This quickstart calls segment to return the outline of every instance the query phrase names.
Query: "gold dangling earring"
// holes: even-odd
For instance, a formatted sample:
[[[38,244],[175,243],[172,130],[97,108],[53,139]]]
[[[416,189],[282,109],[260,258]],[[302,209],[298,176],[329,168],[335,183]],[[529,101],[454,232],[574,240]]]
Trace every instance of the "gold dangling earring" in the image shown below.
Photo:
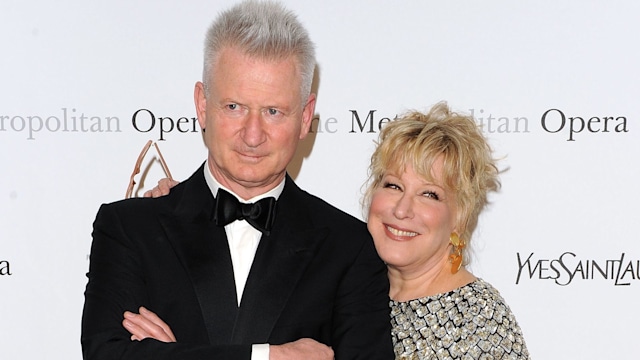
[[[459,270],[462,264],[463,260],[463,256],[462,251],[465,248],[466,244],[465,240],[460,239],[457,233],[453,232],[450,236],[450,242],[454,248],[453,253],[449,256],[449,260],[450,260],[452,264],[451,273],[456,274]]]

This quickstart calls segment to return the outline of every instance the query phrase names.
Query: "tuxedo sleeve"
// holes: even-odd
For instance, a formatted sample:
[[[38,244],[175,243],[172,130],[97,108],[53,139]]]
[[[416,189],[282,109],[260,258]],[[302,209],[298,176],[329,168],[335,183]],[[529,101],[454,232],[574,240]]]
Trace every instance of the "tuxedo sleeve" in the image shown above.
[[[151,339],[140,341],[131,341],[129,332],[122,326],[123,314],[126,310],[136,312],[140,306],[148,306],[149,298],[146,288],[145,279],[149,270],[143,264],[140,244],[123,227],[123,215],[114,209],[113,205],[102,205],[93,224],[93,240],[91,248],[90,261],[82,320],[81,338],[83,358],[88,360],[115,359],[154,359],[158,360],[181,359],[187,360],[206,359],[251,359],[251,345],[210,345],[205,335],[197,336],[190,334],[176,334],[177,343],[165,343]]]
[[[350,359],[375,360],[388,360],[394,358],[391,342],[391,331],[389,313],[389,288],[386,267],[377,254],[370,238],[367,233],[363,235],[363,245],[357,257],[344,276],[339,287],[335,310],[332,346],[334,350],[336,360]]]

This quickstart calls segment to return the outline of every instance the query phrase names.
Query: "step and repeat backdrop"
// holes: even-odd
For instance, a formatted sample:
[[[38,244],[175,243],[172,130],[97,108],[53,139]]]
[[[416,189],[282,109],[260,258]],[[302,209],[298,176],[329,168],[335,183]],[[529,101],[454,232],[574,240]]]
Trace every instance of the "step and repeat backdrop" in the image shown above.
[[[503,171],[501,192],[494,194],[472,240],[472,272],[497,286],[516,314],[534,359],[636,359],[637,323],[640,319],[640,240],[637,228],[640,218],[640,91],[639,4],[635,2],[575,1],[288,1],[283,2],[298,14],[317,45],[317,107],[311,135],[303,142],[289,170],[300,186],[361,219],[360,200],[370,154],[381,127],[408,109],[424,110],[444,99],[457,111],[473,114],[490,140]],[[204,161],[206,154],[192,101],[193,85],[200,79],[204,33],[213,18],[235,1],[29,1],[3,0],[0,9],[0,359],[81,359],[80,324],[93,220],[100,204],[123,199],[138,153],[149,139],[157,142],[174,178],[185,179]],[[151,188],[164,175],[153,147],[143,162],[137,180],[142,190]]]

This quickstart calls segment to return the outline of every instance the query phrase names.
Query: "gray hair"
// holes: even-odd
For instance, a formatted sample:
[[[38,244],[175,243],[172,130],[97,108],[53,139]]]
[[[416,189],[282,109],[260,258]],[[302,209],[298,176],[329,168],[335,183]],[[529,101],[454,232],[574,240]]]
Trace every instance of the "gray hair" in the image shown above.
[[[221,13],[212,24],[206,34],[204,56],[203,81],[207,94],[209,78],[220,51],[226,47],[234,47],[253,57],[266,60],[279,60],[292,56],[296,57],[299,69],[302,77],[301,94],[304,102],[311,91],[314,70],[316,65],[314,45],[310,39],[307,31],[298,20],[295,14],[277,2],[248,0],[244,1]]]

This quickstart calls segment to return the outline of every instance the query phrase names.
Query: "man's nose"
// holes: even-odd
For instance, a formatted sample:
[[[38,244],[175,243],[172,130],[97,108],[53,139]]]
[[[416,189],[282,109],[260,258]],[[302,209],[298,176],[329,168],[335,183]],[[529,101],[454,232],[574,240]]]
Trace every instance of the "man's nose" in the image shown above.
[[[264,120],[261,113],[258,111],[250,111],[247,116],[242,132],[242,138],[246,145],[252,147],[256,147],[263,143],[266,139],[265,126]]]

